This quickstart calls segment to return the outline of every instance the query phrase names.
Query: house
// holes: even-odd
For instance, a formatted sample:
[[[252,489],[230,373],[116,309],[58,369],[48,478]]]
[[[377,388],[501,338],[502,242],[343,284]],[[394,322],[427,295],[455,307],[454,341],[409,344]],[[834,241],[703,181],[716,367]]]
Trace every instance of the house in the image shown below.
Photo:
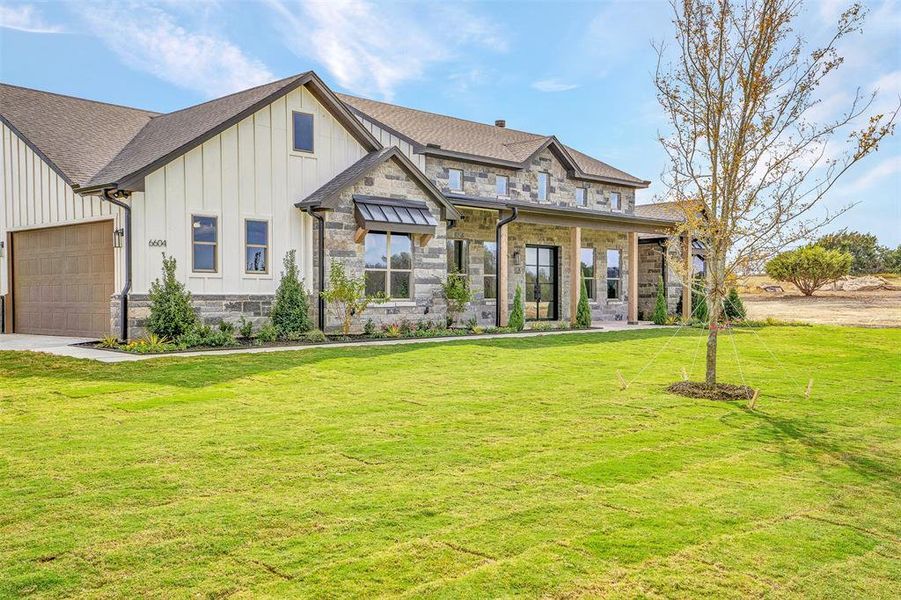
[[[314,72],[307,72],[177,111],[163,114],[0,84],[0,129],[3,206],[0,216],[0,319],[6,332],[91,336],[113,333],[123,338],[138,336],[148,313],[148,290],[160,273],[164,253],[177,258],[178,276],[193,294],[198,313],[206,321],[266,318],[277,284],[283,256],[295,249],[302,277],[313,295],[328,286],[328,264],[340,260],[352,274],[364,276],[369,293],[383,292],[391,298],[366,312],[375,322],[445,318],[441,284],[454,270],[466,274],[475,297],[467,316],[483,324],[506,324],[516,287],[523,289],[527,319],[572,320],[582,279],[587,284],[594,320],[638,320],[641,302],[655,296],[657,275],[668,271],[660,245],[679,217],[670,210],[635,207],[635,191],[650,184],[564,144],[556,138],[511,129],[501,120],[483,124],[332,92]],[[320,326],[329,329],[338,323],[319,302],[314,304]],[[668,281],[674,295],[681,293],[678,281]]]

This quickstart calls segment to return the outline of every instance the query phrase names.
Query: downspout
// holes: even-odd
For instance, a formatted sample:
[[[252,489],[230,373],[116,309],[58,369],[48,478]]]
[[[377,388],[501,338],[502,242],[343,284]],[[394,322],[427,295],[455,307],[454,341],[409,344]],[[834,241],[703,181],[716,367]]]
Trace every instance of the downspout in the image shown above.
[[[125,282],[120,294],[120,338],[123,342],[128,340],[128,295],[132,286],[132,250],[131,239],[132,235],[131,214],[131,206],[112,196],[108,187],[103,190],[103,197],[112,204],[121,208],[124,212],[124,234],[125,239],[124,243],[125,253]],[[119,197],[127,197],[131,194],[127,192],[115,192],[123,195]]]
[[[325,230],[324,217],[314,212],[313,207],[307,207],[304,211],[319,222],[318,250],[319,259],[318,270],[318,289],[317,293],[318,303],[317,302],[318,310],[317,321],[319,330],[324,332],[325,326],[325,302],[322,293],[324,289],[325,265],[324,266],[325,254]]]
[[[497,255],[497,266],[496,270],[499,275],[501,260],[506,260],[506,256],[500,257],[501,243],[501,231],[502,227],[515,220],[518,216],[518,210],[516,206],[513,206],[511,215],[499,221],[496,226],[495,247]],[[501,306],[500,297],[501,291],[498,284],[495,313],[495,319],[497,328],[501,326]],[[502,293],[506,294],[508,290],[504,289]]]

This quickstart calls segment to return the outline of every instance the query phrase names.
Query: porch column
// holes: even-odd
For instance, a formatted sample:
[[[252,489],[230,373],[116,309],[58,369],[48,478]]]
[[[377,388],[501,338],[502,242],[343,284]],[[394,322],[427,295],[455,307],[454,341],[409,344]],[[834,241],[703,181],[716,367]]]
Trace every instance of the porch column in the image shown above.
[[[692,269],[693,265],[691,252],[692,248],[690,236],[683,236],[683,254],[685,277],[682,289],[682,319],[686,321],[690,319],[692,314],[691,299],[691,288],[693,277]]]
[[[628,232],[628,303],[627,320],[628,324],[638,324],[638,312],[637,308],[638,300],[638,236],[637,232]]]
[[[580,264],[581,236],[581,227],[572,227],[571,232],[570,280],[570,320],[572,324],[575,324],[581,290],[581,271]]]
[[[500,326],[507,326],[509,314],[508,283],[508,225],[502,225],[499,230],[497,249],[497,297],[496,301],[499,307],[500,319]]]

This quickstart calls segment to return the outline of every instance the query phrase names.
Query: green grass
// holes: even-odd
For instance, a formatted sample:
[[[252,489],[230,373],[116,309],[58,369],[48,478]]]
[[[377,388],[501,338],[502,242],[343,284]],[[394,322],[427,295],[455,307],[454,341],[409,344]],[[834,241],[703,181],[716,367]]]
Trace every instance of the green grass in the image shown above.
[[[482,341],[156,360],[107,366],[26,353],[0,353],[0,596],[362,596],[457,597],[532,596],[897,597],[901,576],[901,330],[775,327],[738,331],[721,339],[721,379],[761,388],[756,412],[742,404],[686,399],[662,391],[684,369],[700,377],[702,332],[665,330]],[[621,392],[615,372],[635,383]],[[803,394],[809,378],[815,379],[809,400]]]

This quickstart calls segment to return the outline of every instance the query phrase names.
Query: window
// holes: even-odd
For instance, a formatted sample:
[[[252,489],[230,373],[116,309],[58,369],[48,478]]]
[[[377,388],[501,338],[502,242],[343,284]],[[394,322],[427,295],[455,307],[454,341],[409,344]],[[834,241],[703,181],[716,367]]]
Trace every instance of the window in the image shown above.
[[[544,172],[538,172],[538,200],[543,201],[548,199],[548,182],[549,180],[548,173]]]
[[[456,169],[448,169],[448,186],[450,190],[455,191],[463,191],[463,174],[462,170]]]
[[[314,152],[313,118],[312,114],[297,112],[293,112],[293,148],[296,151],[309,152]]]
[[[576,188],[575,192],[576,204],[579,206],[587,206],[587,190],[584,188]]]
[[[705,259],[697,255],[693,255],[692,259],[693,265],[693,273],[696,275],[702,275],[706,274],[706,264]]]
[[[383,294],[394,299],[411,299],[412,247],[410,235],[395,233],[367,233],[365,240],[365,289],[367,295]]]
[[[268,222],[259,220],[245,220],[245,273],[260,274],[268,273],[268,248],[269,244],[268,235]]]
[[[484,252],[483,262],[484,272],[484,299],[497,299],[497,250],[495,242],[483,242]]]
[[[498,175],[496,177],[496,195],[500,197],[504,197],[508,195],[508,176]]]
[[[607,299],[621,299],[621,251],[617,249],[609,249],[606,251],[607,281]]]
[[[218,235],[218,217],[200,216],[193,215],[192,220],[192,271],[217,273]]]
[[[610,192],[610,204],[611,210],[621,210],[621,205],[620,194],[617,192]]]
[[[464,274],[468,273],[468,246],[466,240],[449,240],[447,244],[448,274],[455,273],[460,273]]]
[[[595,297],[595,255],[593,248],[582,248],[580,252],[581,272],[586,288],[588,298],[593,300]]]

